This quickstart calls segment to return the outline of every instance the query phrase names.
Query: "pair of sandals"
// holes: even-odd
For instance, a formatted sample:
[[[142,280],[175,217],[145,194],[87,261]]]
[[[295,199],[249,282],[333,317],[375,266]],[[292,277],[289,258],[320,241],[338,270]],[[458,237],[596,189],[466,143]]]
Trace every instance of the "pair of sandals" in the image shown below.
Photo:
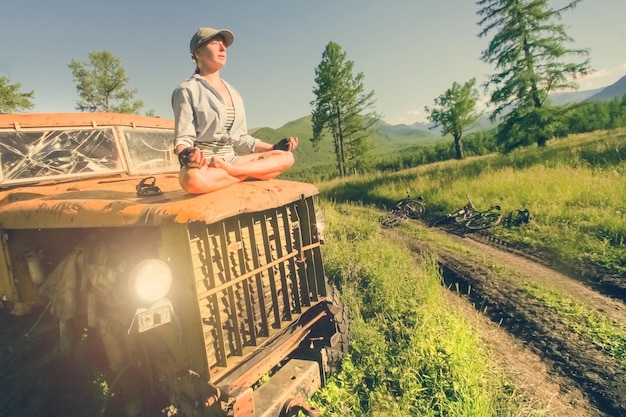
[[[152,177],[147,177],[141,180],[139,184],[136,187],[136,191],[137,195],[141,197],[161,195],[163,193],[161,189],[155,185],[156,181],[155,177],[151,176]]]

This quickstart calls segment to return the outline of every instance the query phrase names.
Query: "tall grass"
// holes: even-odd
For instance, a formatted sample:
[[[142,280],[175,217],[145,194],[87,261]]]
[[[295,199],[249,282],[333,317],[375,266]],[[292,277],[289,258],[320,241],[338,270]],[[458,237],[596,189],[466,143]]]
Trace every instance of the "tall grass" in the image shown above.
[[[428,254],[419,259],[401,242],[382,237],[378,222],[379,212],[357,205],[322,202],[328,229],[324,251],[327,276],[339,287],[350,310],[354,328],[351,354],[343,363],[341,372],[332,378],[329,384],[316,394],[315,401],[325,416],[508,416],[547,415],[547,409],[526,404],[494,364],[471,326],[445,302],[440,276],[435,263]]]
[[[408,191],[415,196],[422,195],[427,203],[427,216],[434,221],[464,206],[467,194],[480,210],[495,204],[501,205],[504,214],[517,209],[528,208],[534,217],[534,223],[529,227],[513,229],[497,228],[492,233],[539,248],[567,262],[594,263],[620,275],[626,272],[626,129],[578,135],[552,142],[545,148],[529,147],[504,155],[496,154],[426,165],[390,174],[370,174],[319,184],[324,196],[333,201],[356,201],[386,209],[405,196]]]
[[[526,283],[523,288],[529,294],[558,313],[562,321],[575,332],[594,343],[619,363],[622,368],[626,369],[626,331],[622,323],[618,323],[605,315],[589,309],[584,303],[567,296],[558,290],[534,283]]]

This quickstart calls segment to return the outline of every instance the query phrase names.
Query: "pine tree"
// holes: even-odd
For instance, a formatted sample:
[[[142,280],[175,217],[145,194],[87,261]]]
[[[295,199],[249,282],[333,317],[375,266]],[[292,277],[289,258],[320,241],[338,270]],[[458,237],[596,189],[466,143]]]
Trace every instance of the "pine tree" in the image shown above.
[[[128,78],[121,64],[121,60],[105,50],[89,52],[89,64],[72,60],[68,66],[72,72],[74,80],[77,84],[77,91],[81,99],[77,103],[76,109],[82,111],[98,111],[137,114],[143,106],[143,101],[132,101],[136,90],[127,89]]]
[[[0,113],[10,113],[18,111],[30,109],[35,106],[31,99],[35,96],[33,91],[25,93],[20,93],[21,84],[19,83],[10,84],[8,78],[4,76],[0,76]]]
[[[556,24],[563,12],[573,9],[581,0],[573,0],[560,9],[553,9],[548,6],[548,0],[478,0],[477,5],[481,7],[478,14],[481,18],[479,25],[483,28],[478,36],[483,37],[496,32],[481,57],[484,62],[495,65],[496,73],[492,75],[485,86],[492,89],[490,101],[495,107],[491,120],[506,113],[506,122],[520,124],[515,130],[520,137],[516,138],[517,144],[530,144],[534,139],[539,146],[544,146],[551,135],[549,126],[551,122],[550,113],[541,108],[548,106],[547,98],[550,92],[578,88],[574,79],[589,72],[588,50],[571,48],[565,46],[574,40],[566,34],[563,24]],[[578,63],[564,62],[567,56],[584,56],[584,61]],[[500,143],[509,140],[503,133],[500,138]],[[531,126],[533,131],[533,135],[525,133]],[[536,122],[542,123],[537,127]]]
[[[363,78],[363,73],[353,74],[353,62],[346,59],[346,54],[337,43],[329,42],[326,47],[319,65],[315,71],[316,75],[315,80],[317,87],[313,89],[316,99],[310,104],[314,107],[312,114],[313,137],[311,139],[314,147],[318,147],[327,130],[332,136],[338,171],[341,176],[358,169],[369,147],[368,137],[372,133],[374,124],[379,120],[379,116],[372,110],[374,106],[374,92],[364,93]]]

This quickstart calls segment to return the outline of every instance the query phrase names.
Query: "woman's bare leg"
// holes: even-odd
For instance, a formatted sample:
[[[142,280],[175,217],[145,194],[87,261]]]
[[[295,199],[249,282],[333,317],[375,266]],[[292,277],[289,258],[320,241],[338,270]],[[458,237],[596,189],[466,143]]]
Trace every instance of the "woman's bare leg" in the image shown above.
[[[263,180],[274,178],[294,164],[294,159],[292,153],[287,151],[268,151],[263,153],[250,154],[241,156],[232,164],[215,157],[211,158],[208,165],[204,165],[199,168],[181,168],[179,175],[179,182],[182,188],[189,193],[194,194],[208,193],[251,178]]]
[[[187,192],[193,194],[201,194],[211,192],[245,180],[246,176],[234,176],[222,169],[205,165],[199,168],[181,168],[179,175],[179,182],[182,188]]]
[[[294,161],[293,154],[287,151],[276,150],[259,153],[240,156],[234,163],[230,164],[218,158],[213,157],[209,163],[209,167],[219,168],[225,171],[230,175],[236,177],[251,177],[257,179],[269,179],[274,178],[293,165]]]

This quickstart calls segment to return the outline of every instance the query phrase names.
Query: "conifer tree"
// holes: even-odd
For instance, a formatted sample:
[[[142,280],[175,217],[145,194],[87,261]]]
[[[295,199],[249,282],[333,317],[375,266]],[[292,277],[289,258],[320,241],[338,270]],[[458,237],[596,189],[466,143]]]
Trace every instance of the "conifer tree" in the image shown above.
[[[32,91],[25,93],[20,93],[21,83],[15,83],[11,84],[6,76],[0,76],[0,113],[10,113],[22,110],[27,110],[34,107],[32,100],[34,96],[34,92]]]
[[[108,51],[94,51],[89,53],[89,63],[79,62],[73,59],[68,66],[71,69],[80,99],[77,103],[76,109],[82,111],[95,111],[137,114],[143,106],[143,101],[133,101],[136,90],[127,89],[128,78],[119,58],[114,56]]]
[[[495,65],[495,72],[485,85],[491,92],[490,102],[495,109],[491,116],[493,121],[500,115],[505,115],[504,125],[508,126],[507,133],[500,132],[499,141],[509,149],[512,145],[504,143],[513,139],[515,146],[531,144],[533,140],[540,146],[544,146],[551,135],[551,119],[549,109],[548,94],[551,92],[578,88],[574,78],[589,73],[588,50],[568,47],[574,40],[567,35],[564,26],[557,23],[563,13],[576,7],[581,0],[572,0],[563,7],[556,9],[550,8],[547,0],[478,0],[481,31],[478,36],[483,37],[494,34],[486,49],[482,53],[481,58],[484,62]],[[565,60],[571,56],[583,57],[582,62],[574,63]],[[513,132],[517,134],[515,138],[508,136]]]
[[[334,150],[336,156],[338,172],[343,177],[349,172],[358,170],[369,147],[368,136],[372,133],[375,123],[380,119],[374,110],[374,92],[364,93],[363,73],[353,74],[353,62],[346,59],[346,54],[337,43],[329,42],[326,47],[319,65],[315,71],[315,81],[317,85],[313,91],[316,98],[311,104],[314,108],[312,114],[313,137],[311,139],[314,147],[318,147],[326,132],[332,135]]]

